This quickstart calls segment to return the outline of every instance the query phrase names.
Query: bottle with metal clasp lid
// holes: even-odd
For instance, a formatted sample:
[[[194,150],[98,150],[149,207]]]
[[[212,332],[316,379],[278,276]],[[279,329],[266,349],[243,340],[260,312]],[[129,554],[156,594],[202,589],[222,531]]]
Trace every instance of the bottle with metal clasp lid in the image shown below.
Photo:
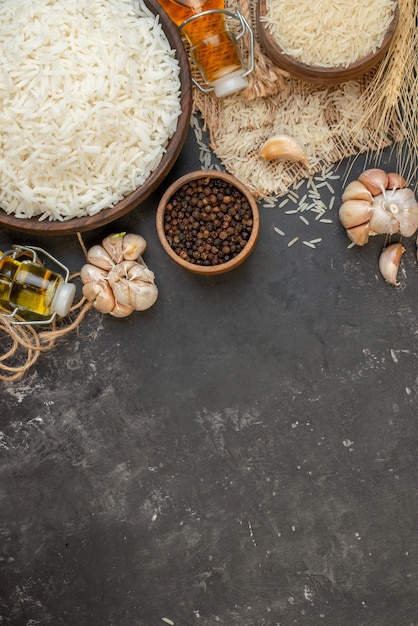
[[[65,266],[43,249],[30,246],[13,246],[13,249],[0,254],[0,313],[9,318],[15,324],[30,323],[46,323],[52,320],[55,316],[64,317],[68,314],[75,298],[76,288],[74,284],[68,282],[69,272]],[[44,266],[39,257],[38,252],[53,261],[63,272],[64,276]]]
[[[224,0],[159,0],[160,4],[170,18],[178,27],[183,37],[189,46],[190,61],[197,66],[203,80],[203,84],[192,77],[194,84],[203,92],[213,91],[217,97],[227,96],[246,88],[248,84],[246,77],[254,70],[254,40],[252,30],[245,18],[239,12],[233,13],[224,9]],[[245,70],[237,44],[246,32],[250,36],[249,67]],[[232,18],[239,21],[241,30],[238,34],[233,34],[225,25],[226,19]]]

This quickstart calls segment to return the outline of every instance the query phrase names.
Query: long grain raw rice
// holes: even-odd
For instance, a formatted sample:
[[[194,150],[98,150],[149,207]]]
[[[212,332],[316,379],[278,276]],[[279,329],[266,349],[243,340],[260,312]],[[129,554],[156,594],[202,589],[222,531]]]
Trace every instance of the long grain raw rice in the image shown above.
[[[285,53],[309,65],[327,67],[346,66],[377,50],[380,46],[392,20],[396,2],[392,0],[364,0],[357,2],[350,0],[317,0],[313,2],[309,0],[267,0],[265,21],[268,25],[271,33],[278,42]]]
[[[0,207],[20,218],[38,216],[42,219],[61,220],[95,214],[104,208],[114,204],[143,184],[160,163],[169,140],[176,130],[180,109],[179,65],[158,20],[140,0],[3,0],[0,4],[0,154],[1,170]]]

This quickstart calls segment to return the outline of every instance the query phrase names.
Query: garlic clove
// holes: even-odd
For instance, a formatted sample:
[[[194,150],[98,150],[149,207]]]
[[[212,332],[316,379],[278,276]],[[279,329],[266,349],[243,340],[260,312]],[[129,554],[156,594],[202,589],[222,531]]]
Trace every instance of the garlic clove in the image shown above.
[[[111,285],[114,297],[117,302],[124,306],[130,306],[130,298],[129,281],[125,279],[119,279]]]
[[[148,267],[144,265],[139,265],[137,264],[128,270],[128,278],[131,280],[140,280],[144,282],[153,284],[155,279],[154,273]]]
[[[136,261],[130,260],[126,260],[114,265],[108,274],[108,279],[111,286],[118,281],[123,278],[128,278],[129,271],[138,264]]]
[[[113,260],[106,251],[101,245],[94,245],[88,250],[87,257],[88,262],[92,264],[105,270],[109,270],[114,264]]]
[[[136,311],[142,311],[151,307],[156,301],[158,297],[158,290],[155,284],[147,283],[140,281],[129,281],[129,303]]]
[[[100,283],[90,282],[83,285],[82,292],[85,297],[90,301],[93,302],[93,306],[101,313],[110,313],[115,305],[115,301],[111,287],[106,283]]]
[[[85,264],[81,269],[80,273],[80,277],[83,283],[98,282],[106,281],[108,275],[107,271],[95,265],[91,264]]]
[[[373,212],[372,204],[363,200],[348,200],[342,204],[339,210],[339,218],[342,224],[346,228],[350,228],[368,222]]]
[[[371,203],[373,197],[369,190],[360,181],[356,180],[348,184],[343,193],[342,197],[343,203],[350,200],[362,200]]]
[[[350,240],[357,245],[362,246],[368,242],[369,236],[371,234],[370,230],[370,226],[369,222],[367,222],[347,229],[346,232]]]
[[[143,254],[146,248],[146,243],[145,239],[141,236],[133,233],[128,233],[123,237],[122,244],[122,252],[124,260],[137,260],[139,256]]]
[[[115,301],[115,305],[111,312],[109,313],[114,317],[121,318],[129,316],[134,310],[133,307],[129,306],[122,305],[119,301]]]
[[[386,176],[388,176],[387,189],[401,189],[407,186],[407,182],[405,178],[399,174],[395,172],[391,172]]]
[[[275,135],[267,140],[261,147],[259,154],[264,160],[269,161],[275,159],[296,161],[300,161],[307,166],[307,156],[305,150],[300,145],[300,144],[291,137],[287,135]]]
[[[384,248],[379,259],[379,269],[382,275],[387,282],[395,286],[399,286],[400,282],[397,281],[397,276],[401,259],[405,249],[401,243],[394,243]]]
[[[123,261],[123,240],[126,233],[122,232],[120,233],[114,233],[108,236],[102,241],[102,245],[105,250],[116,264]]]
[[[374,196],[378,195],[384,192],[387,187],[388,183],[388,175],[384,170],[376,168],[372,168],[362,172],[358,179],[370,192]]]

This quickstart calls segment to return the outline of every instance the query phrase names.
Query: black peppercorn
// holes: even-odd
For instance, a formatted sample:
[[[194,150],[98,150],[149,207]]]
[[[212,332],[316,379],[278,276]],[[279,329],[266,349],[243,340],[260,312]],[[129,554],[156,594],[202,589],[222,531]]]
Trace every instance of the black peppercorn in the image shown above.
[[[180,257],[194,264],[203,266],[218,265],[235,257],[246,245],[253,227],[253,217],[251,207],[246,198],[233,184],[218,178],[204,177],[186,183],[174,193],[167,205],[164,217],[164,230],[169,244]]]

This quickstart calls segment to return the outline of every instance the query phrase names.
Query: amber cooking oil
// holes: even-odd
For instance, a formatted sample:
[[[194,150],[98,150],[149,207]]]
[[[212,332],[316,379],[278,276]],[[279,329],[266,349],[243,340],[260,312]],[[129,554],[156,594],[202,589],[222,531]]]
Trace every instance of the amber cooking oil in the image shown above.
[[[207,83],[214,83],[222,77],[242,71],[242,63],[235,42],[225,28],[224,13],[213,13],[193,20],[182,28],[182,33],[190,45],[190,55],[200,70]],[[189,18],[204,11],[224,9],[224,0],[217,0],[198,1],[194,0],[184,0],[180,2],[173,0],[159,0],[159,2],[175,24],[179,26]]]
[[[54,297],[60,284],[63,280],[60,275],[35,263],[28,261],[21,261],[5,256],[0,261],[0,308],[9,313],[17,308],[19,312],[29,312],[41,317],[49,317],[51,314]]]

